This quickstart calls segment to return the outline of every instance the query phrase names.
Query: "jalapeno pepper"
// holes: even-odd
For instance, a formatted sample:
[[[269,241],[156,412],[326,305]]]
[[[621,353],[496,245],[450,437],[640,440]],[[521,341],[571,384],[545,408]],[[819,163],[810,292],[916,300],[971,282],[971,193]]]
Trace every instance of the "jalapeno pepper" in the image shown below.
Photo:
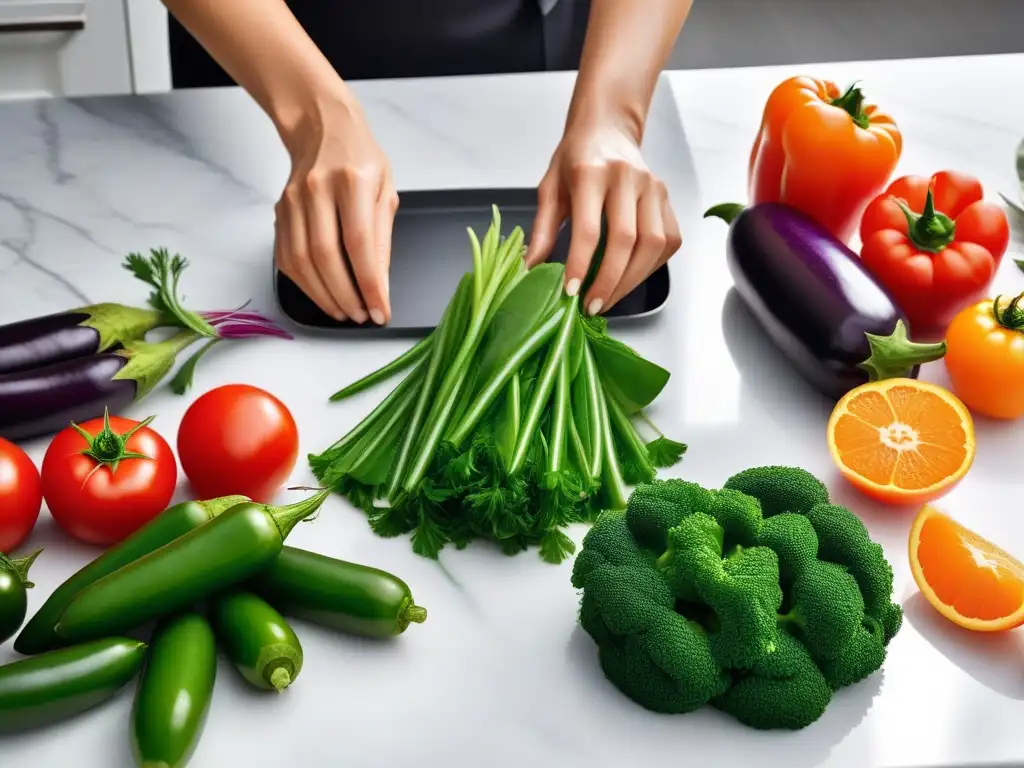
[[[144,661],[146,644],[133,639],[113,637],[56,650],[0,666],[0,732],[10,733],[44,725],[76,715],[109,699],[137,675]]]
[[[28,572],[31,566],[42,550],[41,549],[24,558],[12,560],[0,552],[0,644],[4,643],[17,632],[25,618],[27,611],[27,590],[34,586],[28,579]]]
[[[215,636],[207,620],[197,613],[185,613],[168,620],[157,628],[153,636],[148,660],[137,690],[132,713],[131,737],[133,754],[140,767],[183,768],[192,756],[204,728],[214,688],[217,660]]]
[[[273,565],[250,582],[249,586],[283,613],[352,634],[378,638],[394,636],[403,633],[411,623],[423,623],[428,611],[414,603],[409,587],[404,581],[384,571],[285,546]]]
[[[67,640],[74,642],[126,632],[152,620],[176,613],[201,600],[209,598],[250,578],[271,565],[279,554],[285,539],[298,522],[312,516],[331,493],[325,490],[305,500],[285,507],[275,507],[254,503],[236,505],[211,521],[131,563],[85,588],[70,601],[56,627],[57,633]]]
[[[217,639],[228,657],[247,681],[257,688],[282,691],[294,682],[302,668],[303,654],[299,639],[278,611],[257,595],[244,591],[235,591],[221,596],[214,601],[211,610],[211,617]]]
[[[100,579],[131,563],[208,522],[235,505],[249,501],[245,496],[229,496],[205,501],[190,501],[172,506],[134,533],[76,572],[55,590],[29,621],[15,640],[14,649],[20,654],[31,655],[66,646],[68,642],[56,634],[54,628],[71,599],[82,590]]]

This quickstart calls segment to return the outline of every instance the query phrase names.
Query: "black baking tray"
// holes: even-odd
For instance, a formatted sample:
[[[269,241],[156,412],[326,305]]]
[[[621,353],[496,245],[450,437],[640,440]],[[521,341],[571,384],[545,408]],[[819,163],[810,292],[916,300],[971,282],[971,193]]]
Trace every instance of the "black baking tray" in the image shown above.
[[[308,329],[350,334],[415,335],[436,327],[461,277],[472,268],[472,257],[466,227],[472,227],[481,240],[492,219],[491,205],[497,205],[502,218],[502,232],[506,234],[517,225],[523,228],[528,240],[537,206],[535,188],[516,189],[457,189],[402,192],[394,226],[390,280],[392,321],[384,328],[369,322],[361,326],[352,322],[341,323],[322,312],[289,278],[275,269],[274,281],[277,301],[282,312],[293,323]],[[605,314],[610,321],[647,317],[659,311],[669,297],[669,275],[667,266],[663,266]],[[568,224],[563,227],[549,261],[565,262],[571,229]]]

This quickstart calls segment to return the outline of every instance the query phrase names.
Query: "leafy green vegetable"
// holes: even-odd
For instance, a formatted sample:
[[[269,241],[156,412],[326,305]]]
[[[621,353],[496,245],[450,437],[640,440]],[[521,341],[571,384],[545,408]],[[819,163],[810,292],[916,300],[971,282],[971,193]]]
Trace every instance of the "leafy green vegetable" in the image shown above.
[[[464,276],[437,328],[426,339],[396,360],[343,389],[331,399],[341,399],[406,371],[403,379],[369,415],[332,446],[308,459],[316,478],[367,513],[372,530],[383,537],[411,533],[414,552],[434,559],[449,542],[460,549],[476,538],[490,539],[511,555],[535,546],[543,560],[557,564],[573,553],[576,545],[563,531],[566,526],[595,519],[602,510],[625,508],[629,483],[652,479],[657,466],[671,466],[686,448],[661,436],[646,445],[631,417],[657,396],[669,374],[608,337],[604,320],[582,317],[577,298],[563,295],[564,267],[546,263],[527,273],[523,262],[524,236],[518,227],[502,238],[499,212],[494,208],[492,224],[482,239],[470,232],[473,272]]]

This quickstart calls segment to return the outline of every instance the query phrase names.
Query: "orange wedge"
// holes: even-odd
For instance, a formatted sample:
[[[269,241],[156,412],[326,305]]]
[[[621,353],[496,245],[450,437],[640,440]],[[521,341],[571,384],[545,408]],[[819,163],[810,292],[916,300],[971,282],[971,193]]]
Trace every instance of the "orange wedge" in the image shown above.
[[[914,379],[891,379],[865,384],[847,393],[835,406],[827,427],[828,444],[834,462],[844,477],[865,494],[888,504],[920,505],[939,497],[950,490],[969,470],[975,454],[974,427],[968,410],[958,398],[944,388]]]
[[[1008,630],[1024,624],[1024,565],[1005,551],[930,506],[925,506],[918,514],[912,526],[909,541],[909,555],[912,573],[919,588],[931,605],[949,620],[967,629],[990,632]]]

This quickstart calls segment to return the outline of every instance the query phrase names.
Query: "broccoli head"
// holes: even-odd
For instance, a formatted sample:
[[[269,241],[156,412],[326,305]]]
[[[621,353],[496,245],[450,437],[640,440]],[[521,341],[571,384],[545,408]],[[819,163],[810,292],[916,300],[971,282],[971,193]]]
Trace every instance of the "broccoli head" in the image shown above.
[[[633,536],[640,545],[655,552],[662,552],[667,547],[667,532],[685,517],[696,512],[710,512],[712,492],[694,483],[675,479],[665,480],[656,480],[651,483],[638,486],[632,493],[627,504],[626,519]]]
[[[751,727],[761,729],[798,729],[808,726],[823,714],[832,697],[832,690],[812,658],[801,644],[786,634],[780,634],[776,648],[757,662],[751,670],[737,673],[727,691],[712,701],[713,705]]]
[[[596,547],[605,550],[604,554],[589,559],[586,568],[575,567],[574,582],[584,590],[580,608],[580,624],[598,645],[600,664],[607,678],[634,701],[653,711],[672,713],[688,712],[705,704],[725,690],[728,678],[712,657],[708,635],[701,625],[675,611],[676,600],[661,574],[648,559],[637,558],[632,554],[621,556],[611,551],[616,543],[629,553],[638,551],[620,514],[604,514],[584,540],[584,547],[576,563],[588,549]]]
[[[883,666],[887,644],[900,627],[903,611],[892,602],[893,572],[880,546],[872,542],[862,522],[847,509],[829,503],[825,486],[802,469],[766,466],[738,473],[719,491],[678,480],[658,481],[636,488],[624,513],[603,513],[585,538],[573,568],[572,583],[582,591],[579,621],[597,644],[600,666],[610,681],[636,702],[658,712],[688,712],[708,702],[755,728],[801,728],[819,718],[834,691],[863,679]]]
[[[784,512],[805,513],[816,504],[826,504],[830,501],[827,488],[816,478],[805,470],[793,467],[775,466],[767,466],[748,469],[733,476],[726,481],[724,487],[742,492],[759,500],[765,519]]]

